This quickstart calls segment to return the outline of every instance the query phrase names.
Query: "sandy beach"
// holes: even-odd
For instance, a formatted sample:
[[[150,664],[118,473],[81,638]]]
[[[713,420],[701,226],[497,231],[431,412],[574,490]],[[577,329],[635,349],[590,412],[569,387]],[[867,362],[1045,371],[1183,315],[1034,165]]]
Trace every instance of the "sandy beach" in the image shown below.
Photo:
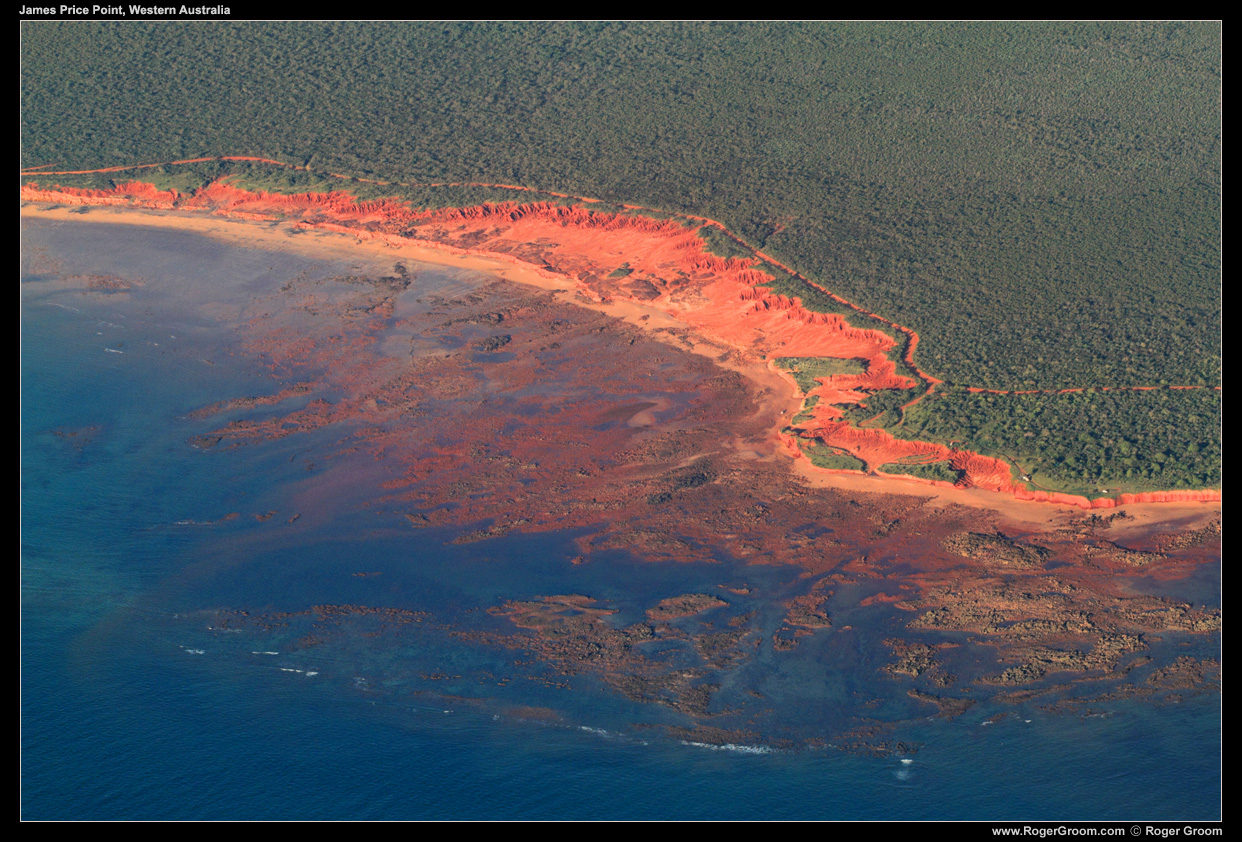
[[[717,365],[741,374],[757,386],[763,402],[758,413],[778,420],[771,433],[771,449],[764,454],[746,446],[746,454],[765,461],[785,461],[807,486],[856,492],[910,495],[927,498],[929,505],[939,508],[957,505],[996,511],[1021,528],[1037,529],[1085,515],[1082,509],[1062,504],[1020,500],[1006,494],[983,489],[946,488],[912,479],[823,470],[797,454],[795,459],[779,434],[785,420],[798,411],[802,397],[792,377],[772,364],[695,332],[692,343],[676,339],[694,328],[663,309],[632,300],[601,301],[585,293],[573,279],[561,276],[507,255],[486,255],[431,243],[402,241],[397,238],[363,238],[344,230],[313,229],[284,222],[246,220],[217,216],[110,206],[83,208],[49,207],[26,203],[20,207],[20,217],[59,221],[150,226],[191,232],[248,247],[292,251],[312,257],[355,260],[371,271],[388,271],[394,262],[403,260],[477,272],[551,292],[559,302],[585,307],[637,326],[656,339],[709,358]],[[1127,527],[1138,529],[1156,523],[1177,523],[1190,527],[1209,520],[1220,511],[1220,502],[1126,503]]]

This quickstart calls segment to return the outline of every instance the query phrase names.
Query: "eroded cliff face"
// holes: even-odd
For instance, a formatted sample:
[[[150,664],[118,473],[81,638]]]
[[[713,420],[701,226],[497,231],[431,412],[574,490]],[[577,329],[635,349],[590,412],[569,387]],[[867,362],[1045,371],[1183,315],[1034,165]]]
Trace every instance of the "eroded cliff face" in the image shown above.
[[[859,360],[864,372],[823,377],[806,397],[817,399],[805,419],[779,436],[789,454],[799,456],[804,442],[820,443],[860,459],[873,474],[883,465],[944,462],[960,475],[956,485],[1012,494],[1019,499],[1090,508],[1106,508],[1138,502],[1221,500],[1220,491],[1160,492],[1096,499],[1027,489],[1004,460],[932,443],[900,440],[881,430],[856,428],[842,421],[842,406],[862,404],[880,390],[908,390],[910,406],[939,381],[919,371],[921,381],[898,374],[893,356],[898,341],[886,331],[854,327],[841,315],[808,311],[799,299],[773,293],[766,285],[775,279],[758,268],[758,258],[724,258],[708,253],[699,234],[700,223],[598,211],[548,202],[490,204],[477,207],[419,211],[396,199],[359,201],[345,191],[288,195],[243,190],[221,179],[191,194],[163,191],[143,182],[125,182],[108,191],[22,186],[21,197],[27,201],[130,206],[149,209],[194,211],[252,220],[287,219],[302,227],[334,231],[393,245],[422,244],[454,252],[507,260],[564,281],[586,299],[601,303],[632,301],[663,310],[699,336],[753,358],[822,357]],[[890,323],[893,334],[906,332],[904,360],[912,370],[918,334]],[[787,412],[791,418],[800,407],[790,406]]]
[[[51,188],[41,188],[34,184],[25,185],[20,188],[20,198],[24,201],[76,205],[125,206],[166,210],[178,207],[179,194],[175,191],[160,191],[151,184],[134,181],[120,184],[111,189]]]

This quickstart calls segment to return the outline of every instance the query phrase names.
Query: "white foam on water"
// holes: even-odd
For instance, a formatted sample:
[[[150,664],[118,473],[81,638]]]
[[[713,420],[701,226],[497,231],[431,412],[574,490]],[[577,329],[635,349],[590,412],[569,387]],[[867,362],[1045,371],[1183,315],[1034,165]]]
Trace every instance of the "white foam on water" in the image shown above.
[[[766,754],[775,753],[775,750],[769,747],[738,744],[711,744],[695,742],[689,742],[683,741],[683,744],[694,747],[722,751],[729,751],[746,754]]]

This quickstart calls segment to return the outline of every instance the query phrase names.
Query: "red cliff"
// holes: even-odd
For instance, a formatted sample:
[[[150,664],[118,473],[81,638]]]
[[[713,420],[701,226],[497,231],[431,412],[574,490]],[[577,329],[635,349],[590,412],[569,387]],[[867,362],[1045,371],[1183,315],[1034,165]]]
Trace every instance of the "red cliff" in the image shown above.
[[[875,472],[881,465],[946,462],[962,476],[956,485],[1011,493],[1018,498],[1098,509],[1140,502],[1220,501],[1220,491],[1153,492],[1093,500],[1078,496],[1029,490],[1014,482],[1008,462],[932,443],[901,440],[882,430],[852,427],[840,420],[840,405],[861,403],[878,390],[918,388],[918,381],[898,374],[890,354],[898,341],[883,331],[855,327],[840,315],[808,311],[799,299],[773,293],[763,285],[774,279],[756,267],[762,259],[802,277],[768,256],[723,258],[707,252],[699,231],[704,223],[724,230],[718,223],[697,218],[655,219],[631,213],[612,213],[548,202],[487,204],[476,207],[441,210],[416,210],[396,197],[362,201],[345,192],[282,194],[240,189],[223,179],[190,194],[158,190],[148,183],[128,182],[106,190],[22,186],[22,200],[66,204],[125,205],[142,208],[198,211],[249,219],[287,218],[301,224],[395,244],[418,243],[520,263],[547,276],[560,277],[597,300],[632,298],[662,309],[703,336],[741,351],[770,359],[782,357],[825,357],[865,361],[864,373],[823,377],[809,395],[819,398],[809,420],[796,433],[854,455]],[[904,357],[911,369],[918,336],[913,331],[874,316],[908,337]],[[801,456],[797,437],[782,434],[780,439],[793,456]],[[807,280],[842,304],[854,306]],[[927,385],[940,382],[919,371]]]

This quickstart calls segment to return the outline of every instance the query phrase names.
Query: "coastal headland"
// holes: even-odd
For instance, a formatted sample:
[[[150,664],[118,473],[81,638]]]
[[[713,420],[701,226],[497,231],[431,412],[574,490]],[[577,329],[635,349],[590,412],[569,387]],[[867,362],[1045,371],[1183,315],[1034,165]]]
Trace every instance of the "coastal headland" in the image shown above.
[[[555,194],[552,201],[499,203],[442,210],[416,210],[396,199],[360,200],[345,192],[282,194],[241,189],[222,178],[191,194],[159,189],[143,181],[121,182],[111,189],[22,186],[21,199],[43,205],[104,207],[155,213],[189,227],[206,225],[205,218],[287,225],[293,231],[333,232],[393,256],[496,271],[522,283],[559,292],[563,298],[637,325],[655,337],[711,358],[763,385],[776,425],[772,432],[806,482],[829,486],[925,493],[920,484],[957,502],[1014,509],[1005,499],[1097,510],[1154,503],[1182,505],[1221,501],[1220,489],[1153,490],[1091,497],[1038,488],[1014,460],[942,443],[895,437],[890,431],[848,421],[844,410],[864,408],[880,394],[898,393],[903,413],[934,392],[941,382],[916,366],[917,333],[863,311],[760,252],[726,258],[710,253],[701,234],[708,227],[732,237],[719,223],[699,217],[666,215],[659,219],[632,207],[618,212],[592,208],[593,202]],[[839,303],[841,312],[814,312],[799,299],[770,288],[780,272],[795,277]],[[850,370],[797,381],[791,361],[848,360]],[[827,462],[805,458],[810,449],[829,457]]]
[[[764,286],[771,275],[747,259],[707,253],[695,228],[680,221],[545,202],[433,211],[333,194],[286,196],[244,191],[223,182],[189,196],[131,183],[96,193],[25,189],[22,220],[175,229],[256,250],[293,251],[353,267],[333,277],[297,276],[212,310],[240,357],[272,377],[272,389],[200,407],[191,417],[208,426],[187,444],[206,456],[327,430],[333,451],[305,468],[308,482],[293,511],[236,513],[265,535],[288,540],[341,513],[342,491],[367,483],[365,510],[392,529],[435,530],[456,545],[480,544],[526,533],[572,532],[579,565],[626,552],[645,562],[719,564],[717,582],[652,600],[641,622],[621,626],[614,595],[555,592],[502,599],[486,608],[510,630],[454,631],[481,644],[531,653],[560,684],[587,675],[630,701],[656,704],[678,723],[669,731],[681,739],[716,744],[830,739],[836,746],[891,751],[892,722],[933,712],[950,719],[981,702],[1071,709],[1121,699],[1175,700],[1218,688],[1220,615],[1211,583],[1222,540],[1218,493],[1135,500],[1097,514],[1076,501],[1029,501],[994,479],[1010,471],[998,460],[845,425],[834,413],[887,388],[915,399],[930,387],[891,332],[852,325],[843,314],[814,312]],[[878,717],[864,705],[847,704],[790,729],[800,714],[767,701],[807,689],[750,667],[765,659],[795,657],[826,665],[829,685],[877,675],[894,705]],[[278,646],[332,646],[375,618],[367,605],[323,606],[295,617],[243,608],[222,611],[212,627],[266,635],[286,625],[303,636]],[[941,484],[871,471],[824,470],[801,453],[826,441],[876,467],[906,456],[955,459],[972,481]],[[117,307],[158,281],[97,275],[61,277],[51,264],[42,275],[69,294]],[[820,376],[808,394],[781,359],[849,360],[853,371]],[[426,263],[462,272],[473,280],[437,293],[418,281]]]
[[[20,36],[19,251],[23,814],[31,818],[722,819],[903,820],[1205,818],[1220,817],[1223,627],[1221,27],[1218,23],[559,22],[105,21],[23,21]]]

